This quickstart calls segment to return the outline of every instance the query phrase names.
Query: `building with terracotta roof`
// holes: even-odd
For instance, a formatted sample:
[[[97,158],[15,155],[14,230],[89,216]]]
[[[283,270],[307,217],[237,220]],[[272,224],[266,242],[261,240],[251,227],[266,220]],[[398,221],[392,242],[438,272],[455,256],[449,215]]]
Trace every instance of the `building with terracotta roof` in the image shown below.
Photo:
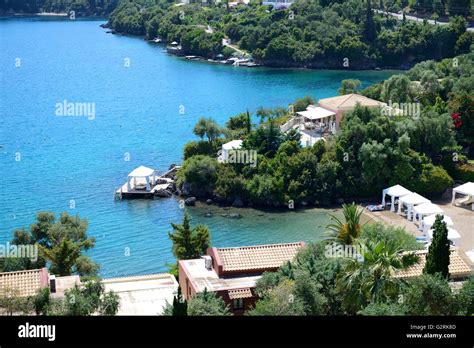
[[[11,291],[13,295],[21,297],[33,296],[41,289],[49,286],[49,274],[46,268],[41,269],[27,270],[21,271],[0,273],[0,289],[3,291]]]
[[[473,273],[470,266],[465,260],[462,254],[462,251],[458,249],[453,248],[451,249],[450,258],[449,271],[450,279],[461,279],[469,277]],[[423,271],[426,261],[426,257],[428,253],[428,250],[421,250],[415,253],[419,256],[419,261],[412,266],[405,269],[401,270],[396,273],[395,277],[404,279],[408,279],[417,277],[422,275]]]
[[[386,108],[388,104],[354,93],[349,94],[327,98],[319,100],[319,106],[330,111],[334,112],[336,115],[336,122],[338,126],[342,119],[342,113],[354,110],[357,104],[359,104],[364,107],[373,108]]]
[[[255,292],[256,281],[261,277],[262,273],[275,271],[284,264],[293,260],[300,249],[305,245],[302,241],[297,243],[288,243],[226,248],[209,248],[204,256],[200,259],[184,260],[179,260],[179,284],[182,290],[183,297],[188,300],[205,290],[217,293],[225,302],[235,314],[242,314],[246,310],[254,306],[257,296]]]
[[[48,273],[48,268],[43,268],[39,269],[27,270],[20,271],[0,273],[0,296],[4,291],[14,296],[23,297],[33,296],[37,294],[39,290],[50,287],[51,297],[60,297],[64,296],[66,290],[73,288],[76,285],[80,285],[80,279],[79,275],[76,275],[57,277]]]

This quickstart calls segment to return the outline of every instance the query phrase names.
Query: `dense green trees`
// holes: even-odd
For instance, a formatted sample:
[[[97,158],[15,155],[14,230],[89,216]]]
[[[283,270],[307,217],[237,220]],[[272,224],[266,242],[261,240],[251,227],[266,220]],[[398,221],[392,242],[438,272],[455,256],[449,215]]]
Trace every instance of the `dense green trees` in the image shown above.
[[[399,241],[407,240],[413,237],[403,230],[396,231],[397,239],[388,239],[395,227],[385,227],[379,223],[372,225],[364,225],[362,234],[354,243],[361,246],[358,250],[362,253],[363,261],[346,255],[338,255],[331,241],[312,242],[299,252],[294,261],[283,266],[276,272],[264,274],[257,282],[256,291],[260,298],[255,307],[249,314],[254,315],[330,315],[353,314],[374,301],[387,303],[396,299],[403,284],[401,280],[393,277],[396,271],[417,261],[412,255],[403,253],[409,249],[404,249]]]
[[[345,293],[343,304],[345,309],[350,313],[355,313],[370,302],[383,302],[395,299],[400,290],[401,281],[394,277],[396,271],[403,269],[412,265],[418,261],[417,257],[410,253],[405,253],[405,250],[398,244],[391,242],[368,240],[361,240],[357,244],[363,258],[362,262],[356,258],[348,258],[338,279],[338,285]]]
[[[295,296],[296,287],[294,281],[289,280],[285,280],[276,286],[259,301],[257,303],[254,309],[249,312],[249,315],[258,316],[276,316],[280,315],[289,316],[300,316],[305,314],[305,306],[301,298]]]
[[[200,154],[187,159],[184,163],[181,169],[179,170],[177,183],[182,186],[182,190],[185,194],[188,189],[189,193],[199,197],[205,197],[209,195],[213,192],[217,178],[218,163],[214,156],[211,157]]]
[[[364,225],[361,235],[356,241],[357,249],[363,259],[348,255],[336,255],[333,249],[334,245],[326,241],[311,243],[299,252],[294,261],[283,266],[276,272],[266,273],[257,281],[256,292],[260,297],[250,315],[383,315],[469,315],[473,310],[474,277],[466,280],[459,291],[452,290],[447,279],[438,274],[434,275],[425,274],[405,281],[395,276],[398,271],[418,261],[417,256],[412,252],[420,247],[414,243],[414,237],[402,229],[377,223]]]
[[[378,111],[355,107],[354,111],[344,115],[343,125],[336,136],[336,154],[344,175],[340,177],[344,188],[344,194],[350,196],[372,196],[387,186],[395,182],[421,193],[432,195],[441,194],[452,184],[452,180],[443,168],[433,165],[428,157],[413,150],[413,144],[422,144],[426,150],[428,145],[421,137],[426,133],[413,131],[421,126],[408,116],[399,118],[385,115]],[[448,136],[443,139],[449,143],[435,143],[432,148],[437,150],[451,144],[452,136]],[[440,133],[445,132],[441,128]],[[442,142],[443,138],[437,140]]]
[[[104,286],[98,278],[84,282],[80,286],[76,285],[65,292],[65,296],[60,298],[50,298],[48,289],[40,291],[33,299],[34,306],[36,314],[60,316],[64,315],[68,316],[115,315],[119,309],[120,303],[118,295],[111,291],[106,292]]]
[[[231,315],[228,307],[225,303],[222,298],[212,292],[208,292],[205,288],[204,292],[198,294],[191,299],[188,304],[187,314],[190,316],[224,316]]]
[[[6,315],[10,316],[19,314],[26,315],[33,311],[34,307],[33,306],[30,298],[20,297],[17,289],[7,286],[2,286],[0,289],[0,315]]]
[[[46,12],[50,13],[55,12],[70,13],[70,11],[75,11],[75,16],[102,16],[110,14],[116,7],[119,1],[120,0],[21,0],[19,1],[0,1],[0,12],[29,13],[33,13]]]
[[[357,313],[364,315],[375,315],[379,316],[394,315],[410,315],[414,316],[437,315],[465,315],[469,312],[470,299],[462,296],[460,294],[467,291],[472,284],[468,280],[463,286],[459,294],[454,293],[451,289],[447,280],[439,275],[422,275],[422,276],[412,279],[402,286],[398,295],[396,301],[378,302],[372,302]]]
[[[226,316],[231,315],[230,310],[221,297],[212,292],[208,292],[206,288],[203,292],[197,294],[188,301],[181,298],[181,289],[178,287],[178,295],[174,297],[173,304],[168,303],[164,309],[164,316]]]
[[[97,314],[102,315],[115,315],[119,308],[119,296],[112,291],[106,292],[103,284],[98,280],[92,280],[66,291],[65,296],[57,306],[51,305],[51,315],[61,315],[84,316]]]
[[[470,315],[470,316],[474,315],[474,276],[472,276],[466,281],[465,281],[463,285],[458,294],[458,298],[461,305],[458,305],[459,309],[459,314],[462,315]]]
[[[404,292],[400,302],[406,307],[406,315],[453,315],[457,314],[457,309],[460,305],[464,308],[464,303],[455,303],[456,299],[452,292],[447,280],[439,276],[424,275],[413,280],[409,283],[407,288]]]
[[[299,133],[293,130],[283,134],[278,127],[290,119],[294,111],[305,109],[312,100],[305,98],[296,101],[288,110],[282,108],[257,110],[256,114],[260,119],[260,124],[251,124],[250,116],[244,113],[229,119],[226,127],[211,141],[216,145],[238,138],[243,140],[243,150],[257,151],[256,165],[250,166],[243,163],[221,163],[217,162],[209,144],[205,142],[191,142],[185,146],[184,156],[186,160],[178,176],[178,183],[192,195],[212,198],[220,202],[232,203],[237,197],[248,203],[264,206],[286,206],[291,202],[303,205],[307,203],[322,205],[333,202],[337,198],[376,197],[383,188],[398,183],[421,194],[436,196],[441,194],[452,185],[455,172],[454,158],[457,166],[468,162],[460,153],[457,140],[462,138],[468,149],[472,141],[465,136],[471,133],[469,97],[465,94],[469,89],[464,81],[471,81],[472,58],[472,54],[456,57],[460,73],[445,61],[439,63],[423,63],[416,66],[405,75],[397,75],[363,92],[387,102],[395,109],[370,109],[358,106],[351,112],[346,112],[337,134],[326,142],[318,142],[314,146],[302,148]],[[422,79],[427,68],[435,72],[436,82],[442,75],[446,81],[457,75],[458,81],[447,83],[431,95],[414,87],[415,78]],[[466,123],[462,133],[452,125],[452,118],[449,114],[450,109],[459,111]],[[199,136],[206,137],[205,128],[202,119],[199,123]],[[212,124],[212,129],[219,129],[218,125]],[[423,82],[429,85],[427,77]]]
[[[38,291],[37,295],[26,297],[20,297],[12,290],[4,289],[0,289],[0,311],[5,311],[7,315],[17,314],[21,313],[27,315],[34,313],[37,315],[68,316],[110,315],[115,315],[119,309],[120,303],[119,296],[112,291],[105,291],[105,288],[99,278],[84,280],[80,286],[76,285],[65,292],[64,297],[51,297],[49,288],[44,288]]]
[[[362,239],[369,240],[382,241],[388,244],[394,244],[398,245],[403,249],[407,251],[411,251],[415,250],[422,249],[423,246],[417,242],[415,236],[409,234],[402,228],[397,227],[387,226],[381,223],[369,223],[364,225],[360,236]]]
[[[174,41],[180,42],[185,54],[194,54],[212,58],[221,52],[229,57],[230,51],[222,47],[221,40],[225,35],[241,48],[251,53],[255,59],[261,63],[272,66],[302,66],[320,68],[372,68],[376,66],[398,66],[428,59],[439,59],[467,52],[473,35],[466,32],[461,18],[455,19],[450,26],[438,26],[410,21],[400,22],[393,18],[374,14],[372,10],[375,2],[358,0],[340,1],[325,1],[301,0],[296,2],[287,10],[272,9],[255,3],[248,6],[239,6],[230,10],[221,6],[201,6],[194,4],[177,7],[171,6],[163,0],[155,4],[144,4],[139,0],[129,0],[121,3],[110,17],[110,25],[118,31],[132,34],[143,35],[150,39],[158,36],[169,42]],[[211,33],[205,30],[209,24],[215,30]]]
[[[88,223],[86,219],[82,219],[78,216],[71,216],[65,212],[61,213],[60,218],[56,220],[55,214],[50,212],[41,212],[37,214],[35,223],[30,225],[29,231],[23,228],[14,231],[14,237],[11,243],[17,245],[24,245],[37,246],[39,249],[39,256],[36,261],[30,258],[0,259],[0,267],[2,271],[12,271],[45,267],[48,261],[51,273],[63,276],[69,275],[73,273],[81,275],[95,275],[100,267],[87,256],[84,253],[94,247],[96,238],[87,236]]]
[[[119,308],[119,297],[111,291],[106,292],[103,284],[97,276],[99,266],[84,253],[95,246],[95,238],[87,235],[88,221],[77,216],[72,216],[65,212],[61,213],[58,220],[53,212],[39,212],[36,216],[36,221],[30,225],[29,230],[23,228],[15,230],[12,244],[35,247],[39,249],[38,259],[24,258],[0,258],[0,272],[6,272],[41,268],[48,267],[51,274],[59,276],[68,276],[72,274],[77,274],[81,276],[82,284],[66,291],[64,298],[54,298],[50,296],[49,288],[40,290],[35,296],[25,297],[20,297],[11,289],[0,289],[0,307],[8,313],[18,313],[44,315],[115,315]]]

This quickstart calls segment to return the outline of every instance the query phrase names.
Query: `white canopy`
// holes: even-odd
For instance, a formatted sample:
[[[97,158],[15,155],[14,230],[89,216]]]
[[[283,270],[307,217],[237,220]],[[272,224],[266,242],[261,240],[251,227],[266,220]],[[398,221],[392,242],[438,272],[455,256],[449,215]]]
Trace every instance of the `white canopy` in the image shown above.
[[[430,202],[430,200],[422,196],[417,193],[413,192],[400,198],[399,201],[407,205],[418,205],[424,203]]]
[[[464,184],[457,187],[452,190],[452,203],[453,205],[455,201],[456,193],[457,193],[469,196],[474,197],[474,183],[472,182],[468,182]],[[474,204],[472,204],[472,209],[474,212]]]
[[[394,212],[395,210],[394,203],[395,205],[395,198],[399,198],[410,194],[413,193],[402,186],[397,184],[388,188],[383,190],[382,201],[382,205],[385,206],[385,196],[387,195],[391,196],[391,211]]]
[[[422,222],[423,228],[423,229],[425,232],[432,228],[433,224],[434,225],[436,217],[439,214],[433,214],[423,218],[423,224]],[[448,227],[454,225],[454,223],[452,219],[449,216],[443,215],[442,221],[445,222]]]
[[[470,259],[470,261],[474,263],[474,249],[471,250],[466,252],[465,251],[466,256]]]
[[[335,115],[335,113],[334,112],[318,106],[318,107],[311,105],[310,104],[305,111],[297,112],[297,114],[304,117],[309,119],[314,120],[330,117]]]
[[[430,226],[434,225],[436,218],[436,216],[439,214],[433,214],[423,218],[423,223]],[[452,220],[449,216],[445,215],[443,215],[443,217],[442,221],[446,223],[448,227],[454,225],[453,221]]]
[[[229,142],[222,145],[222,149],[224,150],[227,150],[240,149],[242,146],[243,141],[241,140],[233,140]]]
[[[444,212],[439,206],[429,202],[415,206],[413,209],[414,213],[418,214],[419,224],[419,230],[422,230],[422,221],[424,216],[435,214],[443,214]],[[416,219],[416,214],[415,216],[415,221]]]
[[[132,171],[132,172],[127,175],[130,177],[145,177],[152,176],[155,172],[155,170],[144,166],[140,166]]]
[[[437,205],[430,202],[428,202],[415,206],[413,209],[415,213],[425,216],[428,215],[437,214],[441,214],[445,212]]]
[[[454,241],[452,240],[457,240],[461,239],[461,235],[455,229],[449,228],[448,229],[448,239]],[[431,240],[433,237],[434,231],[435,230],[431,229],[428,232],[428,234]]]
[[[426,203],[431,201],[417,193],[413,192],[409,194],[404,196],[399,199],[398,212],[396,213],[401,214],[403,205],[407,206],[407,219],[411,220],[411,213],[414,205],[416,205]]]
[[[152,182],[155,182],[155,170],[144,166],[140,166],[132,171],[128,176],[127,185],[128,192],[132,191],[132,187],[131,182],[133,179],[133,189],[137,189],[140,186],[144,184],[147,191],[151,191],[150,177],[152,177]],[[143,178],[146,179],[143,184]],[[136,181],[140,178],[141,180]]]
[[[472,182],[468,182],[464,184],[457,187],[453,189],[453,193],[454,192],[466,195],[473,195],[474,197],[474,183]]]

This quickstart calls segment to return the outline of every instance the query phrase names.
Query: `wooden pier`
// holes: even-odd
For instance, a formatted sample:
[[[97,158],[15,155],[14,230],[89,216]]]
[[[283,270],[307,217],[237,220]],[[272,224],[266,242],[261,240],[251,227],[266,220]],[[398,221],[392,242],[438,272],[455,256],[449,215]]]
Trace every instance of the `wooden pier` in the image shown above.
[[[174,186],[174,177],[180,166],[174,166],[164,173],[158,176],[156,170],[142,166],[140,166],[132,171],[128,176],[128,181],[115,191],[115,199],[147,198],[162,197],[171,197]]]

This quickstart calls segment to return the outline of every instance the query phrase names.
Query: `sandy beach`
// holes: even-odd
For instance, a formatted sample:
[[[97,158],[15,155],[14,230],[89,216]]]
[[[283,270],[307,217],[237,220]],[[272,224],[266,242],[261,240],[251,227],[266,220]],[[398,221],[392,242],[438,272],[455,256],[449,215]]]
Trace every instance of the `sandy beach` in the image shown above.
[[[440,200],[433,200],[433,203],[439,205],[444,211],[445,215],[450,216],[454,223],[453,228],[458,231],[462,238],[455,245],[464,252],[474,250],[474,211],[472,211],[470,206],[460,206],[452,205],[451,200],[444,199]],[[418,230],[417,225],[413,222],[406,219],[405,215],[398,215],[395,213],[388,210],[377,212],[369,212],[364,206],[364,222],[368,221],[381,222],[390,225],[404,228],[407,231],[417,237],[419,236],[423,236],[423,232]],[[474,262],[470,262],[471,267],[474,267]],[[466,255],[465,260],[470,260]]]

